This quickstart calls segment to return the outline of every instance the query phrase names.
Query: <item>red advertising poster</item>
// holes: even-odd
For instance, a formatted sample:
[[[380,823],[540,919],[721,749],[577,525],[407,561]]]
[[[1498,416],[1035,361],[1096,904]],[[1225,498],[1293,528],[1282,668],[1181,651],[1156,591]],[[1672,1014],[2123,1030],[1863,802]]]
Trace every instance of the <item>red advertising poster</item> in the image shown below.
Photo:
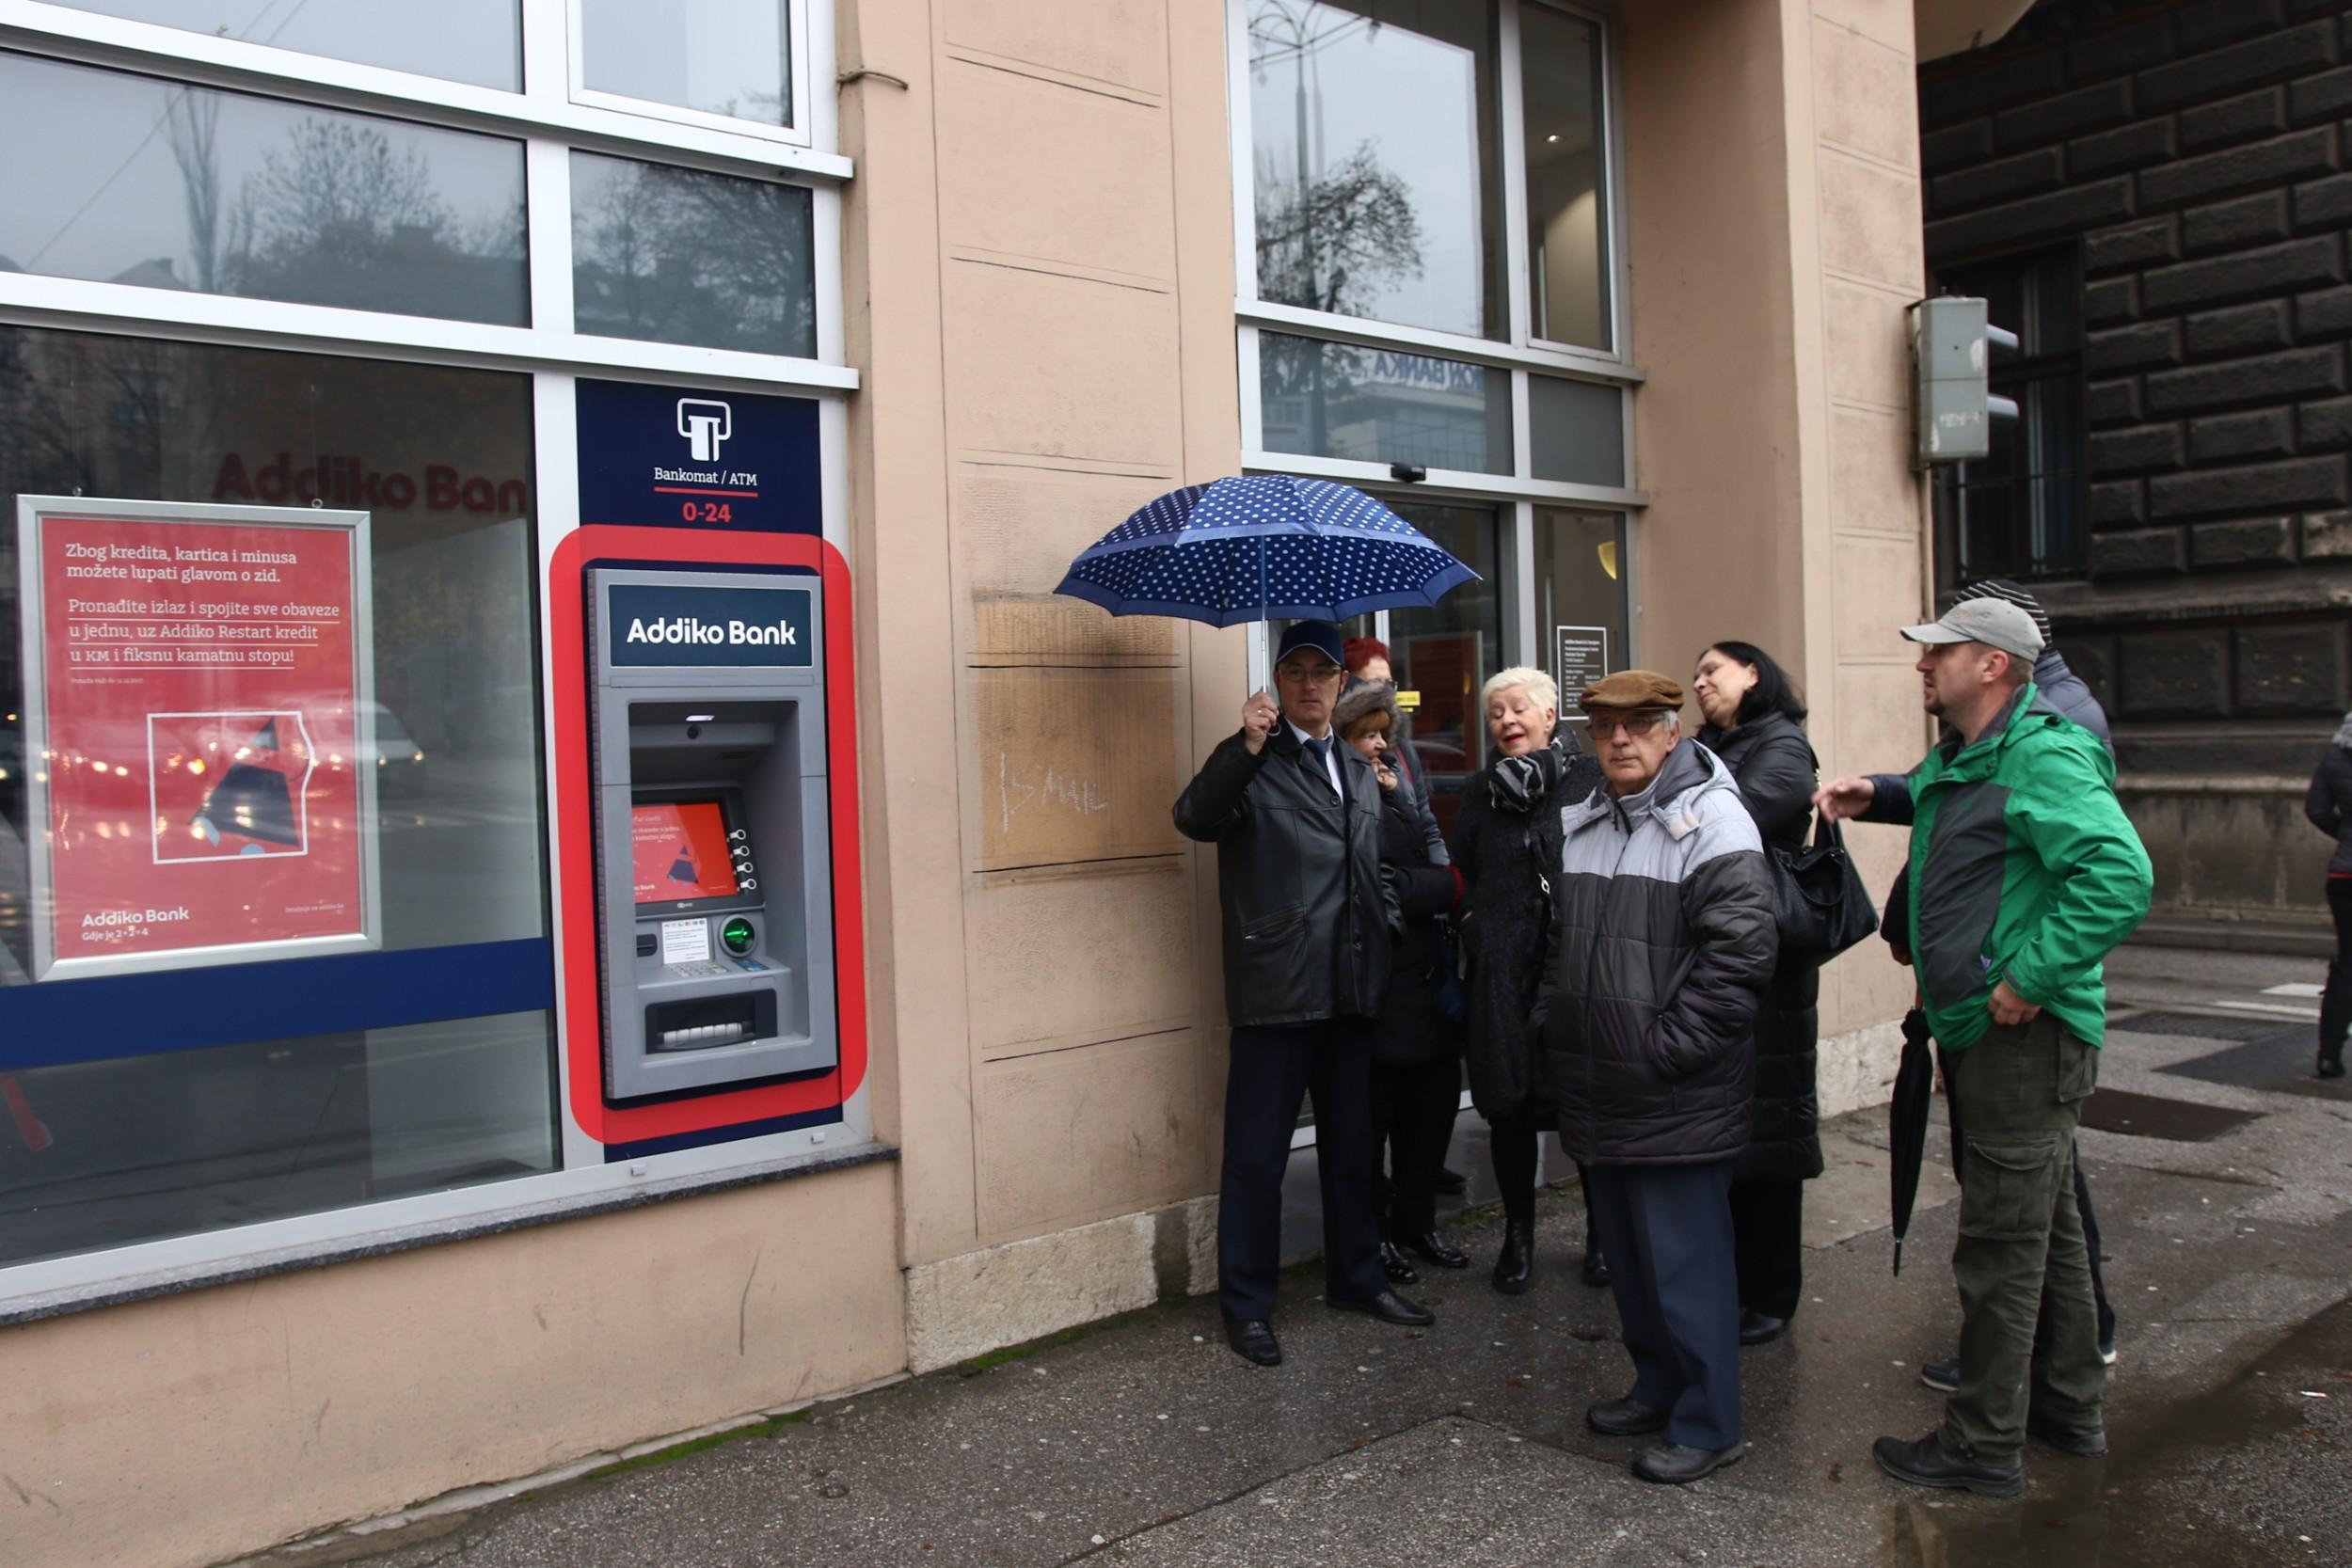
[[[715,800],[634,805],[631,817],[634,899],[640,905],[694,898],[733,896],[738,891],[722,809]]]
[[[40,757],[34,797],[37,947],[41,977],[303,955],[374,945],[373,784],[367,774],[365,514],[26,498],[20,503],[27,656]]]

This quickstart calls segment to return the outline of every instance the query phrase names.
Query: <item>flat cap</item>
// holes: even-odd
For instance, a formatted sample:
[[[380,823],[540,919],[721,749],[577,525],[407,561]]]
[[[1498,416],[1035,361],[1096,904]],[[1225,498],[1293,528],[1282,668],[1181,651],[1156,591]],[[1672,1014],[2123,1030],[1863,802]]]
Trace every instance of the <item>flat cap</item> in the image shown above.
[[[1678,709],[1684,705],[1685,693],[1681,684],[1659,673],[1643,670],[1620,671],[1584,688],[1579,700],[1583,709],[1604,708],[1613,710]]]

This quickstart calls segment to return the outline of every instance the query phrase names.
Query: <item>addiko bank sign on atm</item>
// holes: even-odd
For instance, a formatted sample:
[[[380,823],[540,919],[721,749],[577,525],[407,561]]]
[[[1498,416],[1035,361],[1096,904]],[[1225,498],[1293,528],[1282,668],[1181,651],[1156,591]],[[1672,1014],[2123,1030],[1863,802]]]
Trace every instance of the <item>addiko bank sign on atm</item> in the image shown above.
[[[552,550],[548,589],[566,1053],[572,1117],[615,1159],[838,1122],[862,1140],[866,1053],[858,862],[850,603],[846,562],[822,537],[816,407],[804,400],[583,381],[578,385],[581,524]]]

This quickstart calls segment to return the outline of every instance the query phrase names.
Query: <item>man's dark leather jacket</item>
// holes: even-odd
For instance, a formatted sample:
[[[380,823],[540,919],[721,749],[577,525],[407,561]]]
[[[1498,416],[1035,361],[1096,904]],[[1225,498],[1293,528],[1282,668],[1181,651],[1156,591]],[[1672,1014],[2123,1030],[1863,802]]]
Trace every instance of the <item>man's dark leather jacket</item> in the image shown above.
[[[1387,986],[1392,895],[1384,889],[1377,857],[1382,792],[1369,764],[1351,746],[1332,740],[1348,796],[1343,810],[1319,760],[1303,746],[1288,722],[1279,720],[1260,752],[1253,757],[1239,732],[1218,745],[1173,806],[1174,825],[1189,838],[1217,845],[1229,1021],[1237,1028],[1377,1016]]]

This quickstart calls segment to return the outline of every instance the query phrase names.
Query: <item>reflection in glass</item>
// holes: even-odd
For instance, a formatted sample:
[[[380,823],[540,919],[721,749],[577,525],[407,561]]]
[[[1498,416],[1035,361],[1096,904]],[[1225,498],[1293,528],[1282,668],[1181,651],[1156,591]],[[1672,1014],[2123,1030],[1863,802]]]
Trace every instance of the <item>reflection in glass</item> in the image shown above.
[[[205,0],[55,0],[74,8],[347,61],[506,90],[520,89],[518,0],[405,0],[395,7],[381,0],[245,0],[235,5]]]
[[[383,938],[389,950],[532,938],[547,934],[534,622],[531,390],[527,375],[0,326],[0,508],[12,513],[15,495],[84,493],[122,499],[303,506],[311,500],[370,512]],[[22,721],[0,719],[0,989],[25,982],[30,951],[24,776]],[[18,609],[12,591],[0,587],[0,717],[25,711]],[[16,533],[0,530],[0,585],[17,581]]]
[[[575,328],[581,333],[807,357],[816,355],[811,191],[803,187],[705,173],[575,151],[572,161]]]
[[[1613,386],[1532,374],[1529,416],[1533,477],[1545,481],[1618,486],[1625,484],[1624,392]]]
[[[1432,781],[1432,804],[1441,826],[1450,834],[1467,778],[1485,765],[1486,743],[1477,696],[1487,677],[1503,666],[1500,600],[1500,523],[1492,506],[1432,504],[1390,494],[1381,497],[1403,517],[1479,574],[1479,578],[1449,593],[1435,607],[1391,610],[1388,621],[1392,667],[1401,690],[1417,692],[1420,705],[1408,716],[1411,740]],[[1370,618],[1364,618],[1363,634],[1370,635]]]
[[[1621,515],[1540,507],[1534,511],[1534,568],[1540,663],[1562,688],[1562,719],[1582,722],[1576,702],[1583,687],[1601,675],[1629,667],[1625,528]]]
[[[33,1069],[11,1074],[10,1112],[40,1129],[38,1150],[0,1124],[0,1266],[541,1173],[555,1168],[551,1019],[531,1012]]]
[[[1248,10],[1258,289],[1265,301],[1474,336],[1501,338],[1506,334],[1495,85],[1497,24],[1494,0],[1470,0],[1441,7],[1386,0],[1250,0]]]
[[[1262,441],[1266,451],[1476,472],[1508,473],[1513,461],[1508,372],[1429,356],[1335,343],[1266,331],[1260,333]]]
[[[1527,170],[1528,236],[1534,337],[1603,351],[1611,347],[1609,243],[1605,215],[1605,144],[1601,134],[1602,55],[1599,24],[1535,3],[1521,8],[1522,92]]]
[[[0,188],[0,270],[505,325],[529,324],[521,143],[0,53],[0,146],[41,149],[39,157],[15,157]]]
[[[787,0],[704,0],[688,7],[648,5],[643,0],[580,0],[582,86],[593,90],[771,125],[791,126],[790,28]]]

